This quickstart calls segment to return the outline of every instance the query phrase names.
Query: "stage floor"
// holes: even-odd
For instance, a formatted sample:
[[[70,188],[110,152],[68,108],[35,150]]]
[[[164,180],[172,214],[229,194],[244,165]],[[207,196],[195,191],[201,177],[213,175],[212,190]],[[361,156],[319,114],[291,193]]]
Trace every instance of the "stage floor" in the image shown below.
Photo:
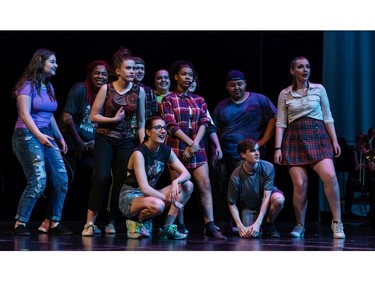
[[[293,226],[293,222],[278,222],[277,227],[283,237],[274,239],[264,237],[260,239],[242,239],[236,234],[230,235],[227,240],[217,240],[203,236],[203,225],[191,225],[187,226],[190,232],[187,240],[161,240],[156,237],[155,229],[159,226],[154,225],[154,239],[127,239],[124,223],[117,223],[117,234],[111,235],[105,234],[93,237],[81,237],[82,222],[69,222],[63,224],[74,231],[73,235],[66,236],[42,234],[37,233],[38,222],[32,222],[28,224],[28,228],[32,232],[32,236],[16,236],[12,234],[13,222],[0,222],[0,251],[375,251],[375,231],[367,223],[344,223],[344,228],[346,235],[346,239],[333,239],[330,225],[314,223],[306,224],[305,238],[292,238],[288,236]],[[99,228],[104,226],[98,223]]]

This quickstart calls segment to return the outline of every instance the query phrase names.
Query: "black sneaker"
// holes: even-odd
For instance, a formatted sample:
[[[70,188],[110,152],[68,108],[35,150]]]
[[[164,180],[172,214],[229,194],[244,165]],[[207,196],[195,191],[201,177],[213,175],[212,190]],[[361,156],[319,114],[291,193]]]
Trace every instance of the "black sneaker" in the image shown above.
[[[204,234],[205,236],[212,237],[216,239],[220,239],[225,240],[228,238],[226,237],[220,233],[216,227],[213,222],[208,222],[205,227]]]
[[[60,224],[57,225],[57,226],[53,228],[51,227],[49,228],[49,232],[47,233],[54,235],[70,235],[74,233],[62,225]]]
[[[19,236],[27,236],[31,235],[31,234],[28,229],[27,229],[25,225],[21,224],[19,225],[15,228],[13,230],[13,234]]]
[[[280,238],[281,236],[279,232],[276,228],[274,224],[275,223],[266,222],[265,225],[264,231],[266,234],[267,235],[272,238]]]
[[[177,230],[179,233],[186,234],[186,235],[190,232],[186,229],[185,224],[177,224]]]
[[[232,223],[226,222],[222,222],[217,224],[219,228],[219,232],[224,235],[227,234],[229,235],[233,233],[233,227]]]

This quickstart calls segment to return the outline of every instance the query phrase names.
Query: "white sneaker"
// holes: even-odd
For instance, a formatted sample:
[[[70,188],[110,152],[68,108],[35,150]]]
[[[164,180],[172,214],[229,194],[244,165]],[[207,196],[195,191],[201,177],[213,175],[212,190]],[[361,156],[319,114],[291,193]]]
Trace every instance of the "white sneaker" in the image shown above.
[[[92,222],[85,225],[83,230],[82,232],[82,236],[88,236],[101,235],[101,230],[95,225]]]
[[[332,219],[331,228],[333,232],[333,238],[338,239],[345,239],[345,236],[343,224],[341,221],[337,222],[334,222]]]
[[[112,223],[108,223],[105,227],[105,233],[108,234],[116,234],[116,230],[114,224]]]

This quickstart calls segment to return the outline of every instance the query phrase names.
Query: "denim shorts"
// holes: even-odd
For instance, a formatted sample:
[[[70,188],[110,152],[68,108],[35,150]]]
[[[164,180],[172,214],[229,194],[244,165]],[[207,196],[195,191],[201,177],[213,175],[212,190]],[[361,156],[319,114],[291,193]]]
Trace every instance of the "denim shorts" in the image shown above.
[[[123,185],[119,197],[119,209],[123,215],[127,217],[131,217],[130,208],[133,201],[136,197],[144,197],[145,195],[141,192],[139,188],[136,188],[125,185]]]

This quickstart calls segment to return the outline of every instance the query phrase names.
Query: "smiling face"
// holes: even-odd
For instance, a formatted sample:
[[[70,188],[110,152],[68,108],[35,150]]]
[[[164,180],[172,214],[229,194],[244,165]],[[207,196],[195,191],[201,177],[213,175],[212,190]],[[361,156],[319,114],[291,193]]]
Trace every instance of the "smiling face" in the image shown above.
[[[99,88],[108,82],[108,72],[105,66],[103,65],[97,65],[93,70],[91,74],[91,82],[94,87]]]
[[[148,137],[148,139],[155,143],[159,143],[160,144],[165,142],[165,139],[167,135],[166,127],[165,122],[164,120],[160,118],[161,119],[157,119],[152,122],[152,126],[148,128],[146,128],[146,133]]]
[[[55,55],[51,55],[45,62],[44,65],[44,69],[43,67],[45,77],[47,77],[54,76],[58,67],[56,60],[56,56]]]
[[[140,82],[144,79],[145,73],[145,68],[144,64],[137,63],[136,65],[135,63],[135,81]]]
[[[167,70],[160,70],[155,73],[154,84],[157,92],[165,92],[169,91],[170,85],[170,81],[169,74]]]

